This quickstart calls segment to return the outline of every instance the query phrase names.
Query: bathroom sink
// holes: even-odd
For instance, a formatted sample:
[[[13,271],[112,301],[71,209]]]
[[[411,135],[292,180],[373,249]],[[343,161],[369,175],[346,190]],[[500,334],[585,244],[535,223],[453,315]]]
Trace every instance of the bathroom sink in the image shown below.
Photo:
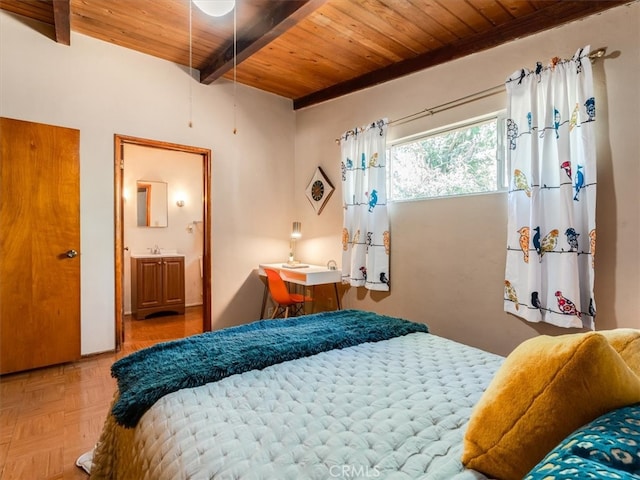
[[[174,257],[178,256],[179,257],[185,257],[185,255],[177,252],[177,250],[173,249],[161,249],[161,253],[141,252],[135,252],[131,254],[131,258],[138,258],[161,257],[167,257],[169,256]]]

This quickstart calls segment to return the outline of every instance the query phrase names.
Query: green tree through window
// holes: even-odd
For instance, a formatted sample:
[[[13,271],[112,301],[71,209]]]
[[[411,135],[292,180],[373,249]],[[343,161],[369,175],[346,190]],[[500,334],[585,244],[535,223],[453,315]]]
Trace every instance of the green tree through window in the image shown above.
[[[500,190],[504,185],[502,173],[504,169],[498,141],[499,129],[499,119],[495,117],[454,129],[444,130],[425,135],[417,139],[392,145],[389,150],[390,170],[390,200],[399,201],[426,198],[472,194]]]

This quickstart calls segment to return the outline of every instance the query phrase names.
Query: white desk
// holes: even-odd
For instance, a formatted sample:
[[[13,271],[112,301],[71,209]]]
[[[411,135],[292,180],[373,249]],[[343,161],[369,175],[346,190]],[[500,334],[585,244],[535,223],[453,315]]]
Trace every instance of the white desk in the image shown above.
[[[326,266],[312,265],[309,264],[305,267],[289,268],[285,265],[285,261],[280,263],[266,264],[260,264],[258,272],[260,276],[267,276],[263,268],[268,268],[278,271],[285,282],[291,283],[304,286],[312,286],[333,283],[336,298],[337,310],[341,309],[340,299],[338,289],[338,285],[341,281],[341,270],[329,270]],[[265,288],[263,296],[261,314],[260,318],[264,318],[264,314],[268,290],[267,282]]]

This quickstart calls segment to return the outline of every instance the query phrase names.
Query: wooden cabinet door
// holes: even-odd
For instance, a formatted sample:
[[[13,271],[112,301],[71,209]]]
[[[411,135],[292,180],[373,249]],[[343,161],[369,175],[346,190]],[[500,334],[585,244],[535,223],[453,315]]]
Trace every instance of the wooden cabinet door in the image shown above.
[[[141,309],[157,307],[163,304],[163,268],[161,259],[137,259],[137,275],[138,279],[136,283],[137,295],[137,308]]]
[[[163,264],[164,284],[164,303],[168,306],[184,304],[185,300],[184,266],[184,259],[180,257],[174,258],[164,258]]]
[[[0,374],[9,373],[77,360],[80,356],[80,269],[79,130],[4,118],[0,119]]]

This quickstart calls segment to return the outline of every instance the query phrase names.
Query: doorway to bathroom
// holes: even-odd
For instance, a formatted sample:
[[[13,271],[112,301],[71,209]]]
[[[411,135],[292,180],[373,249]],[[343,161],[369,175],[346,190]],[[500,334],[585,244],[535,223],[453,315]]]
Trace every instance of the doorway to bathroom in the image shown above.
[[[131,309],[130,284],[130,258],[132,254],[139,254],[157,248],[163,251],[180,253],[185,256],[186,305],[188,310],[198,310],[197,304],[201,302],[202,318],[202,331],[211,331],[211,216],[210,193],[211,176],[210,171],[211,151],[207,149],[115,134],[115,245],[116,349],[120,350],[125,338],[126,318]],[[143,216],[138,210],[138,204],[149,206]],[[148,192],[160,193],[160,199],[150,198]],[[143,203],[139,197],[146,193],[147,197]],[[195,162],[196,168],[187,168]]]

